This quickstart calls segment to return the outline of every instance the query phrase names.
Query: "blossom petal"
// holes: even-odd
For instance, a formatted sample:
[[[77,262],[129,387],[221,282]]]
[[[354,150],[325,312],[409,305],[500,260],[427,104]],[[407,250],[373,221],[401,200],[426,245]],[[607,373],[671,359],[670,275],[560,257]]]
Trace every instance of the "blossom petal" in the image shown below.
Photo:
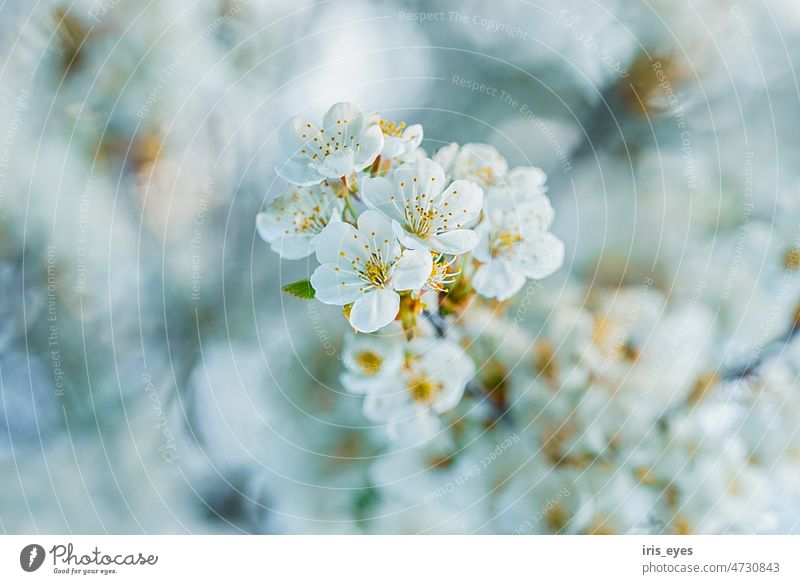
[[[391,439],[399,441],[408,441],[417,444],[423,443],[434,437],[441,429],[441,419],[427,408],[416,405],[411,407],[393,411],[388,421],[387,433]]]
[[[403,342],[395,336],[369,335],[353,335],[348,338],[342,353],[342,362],[348,370],[362,378],[370,378],[382,375],[395,375],[403,362]]]
[[[273,213],[265,212],[260,212],[256,218],[256,227],[259,235],[265,242],[271,242],[275,240],[284,233],[284,229],[280,224],[277,217]]]
[[[321,263],[338,262],[345,258],[355,259],[363,254],[363,245],[357,230],[350,224],[343,222],[332,222],[327,225],[317,237],[315,241],[315,248],[317,260]]]
[[[491,261],[491,227],[488,221],[483,221],[473,230],[478,237],[478,242],[475,247],[471,250],[472,255],[479,261],[485,263]]]
[[[517,271],[511,263],[501,259],[493,258],[489,263],[481,265],[476,271],[473,277],[472,284],[476,291],[484,297],[495,298],[500,301],[506,300],[518,292],[523,286],[526,280],[525,276]]]
[[[479,238],[475,231],[468,229],[457,229],[436,235],[430,238],[430,247],[435,250],[448,254],[462,254],[470,251],[476,247],[479,242]]]
[[[400,298],[395,291],[388,288],[370,291],[356,299],[350,312],[350,324],[357,330],[361,332],[372,332],[376,331],[392,322],[398,314]]]
[[[315,237],[312,235],[286,235],[276,238],[271,244],[271,249],[283,258],[287,260],[293,260],[305,258],[314,253],[314,241]]]
[[[358,229],[361,235],[362,239],[366,239],[366,244],[370,244],[370,251],[376,253],[387,262],[393,262],[400,253],[400,249],[394,234],[391,221],[376,211],[372,210],[366,210],[358,217]]]
[[[459,145],[454,142],[446,146],[439,149],[433,157],[434,162],[440,165],[445,172],[449,175],[460,149]]]
[[[353,135],[360,136],[364,130],[365,122],[363,111],[357,104],[350,102],[339,102],[330,107],[323,117],[323,126],[328,133],[338,131],[342,131],[345,138]]]
[[[563,265],[565,254],[565,247],[563,242],[551,233],[546,233],[525,246],[520,257],[520,267],[527,277],[537,279],[544,278],[552,274]]]
[[[420,289],[430,277],[433,267],[431,254],[426,249],[417,249],[415,250],[406,250],[396,264],[392,276],[392,281],[395,289],[399,291],[414,290]]]
[[[361,183],[361,198],[368,208],[378,211],[390,218],[399,221],[404,221],[404,217],[402,211],[402,205],[398,203],[393,184],[387,177],[375,177],[373,178],[364,178]]]
[[[394,174],[395,191],[402,195],[405,201],[413,206],[422,203],[424,199],[429,200],[437,197],[445,187],[445,176],[441,166],[429,159],[424,159],[413,165],[403,166],[397,169]]]
[[[493,146],[481,143],[468,143],[461,148],[453,164],[452,173],[453,178],[474,180],[486,185],[491,185],[505,178],[508,172],[508,165],[506,161]]]
[[[355,155],[352,149],[348,148],[335,152],[323,157],[316,165],[316,169],[320,175],[330,179],[338,179],[351,173],[354,168],[354,159]]]
[[[534,194],[529,197],[524,206],[524,212],[527,218],[525,222],[530,222],[536,225],[541,229],[548,230],[555,216],[555,212],[549,199],[545,194]]]
[[[409,143],[408,151],[418,148],[420,146],[423,139],[423,126],[420,124],[412,124],[405,129],[403,133],[403,139],[408,141]]]
[[[320,183],[325,177],[318,172],[310,163],[295,159],[291,160],[287,160],[274,166],[274,170],[279,177],[293,184],[301,186],[311,186]]]
[[[372,383],[358,388],[363,390],[366,395],[363,406],[363,414],[370,420],[377,423],[384,423],[399,410],[405,409],[407,403],[405,397],[405,389],[401,378],[397,375],[371,379]]]
[[[442,194],[438,203],[441,210],[435,221],[437,226],[447,225],[450,229],[470,227],[479,216],[483,207],[484,197],[482,188],[472,181],[458,180],[452,183]]]
[[[315,291],[315,298],[323,303],[342,306],[353,302],[361,296],[361,288],[363,284],[359,278],[351,273],[347,273],[337,268],[336,264],[326,263],[317,267],[310,279],[311,284]]]
[[[545,184],[547,180],[547,175],[543,170],[537,167],[525,166],[512,169],[506,178],[506,182],[510,188],[520,195],[532,196],[538,194],[543,194],[546,190]]]
[[[300,116],[294,116],[282,125],[279,135],[279,143],[284,153],[290,158],[296,158],[307,145],[319,132],[319,128],[314,124],[308,120]]]
[[[358,142],[354,157],[355,170],[361,170],[373,164],[383,147],[384,139],[382,131],[379,126],[371,126],[357,138]]]

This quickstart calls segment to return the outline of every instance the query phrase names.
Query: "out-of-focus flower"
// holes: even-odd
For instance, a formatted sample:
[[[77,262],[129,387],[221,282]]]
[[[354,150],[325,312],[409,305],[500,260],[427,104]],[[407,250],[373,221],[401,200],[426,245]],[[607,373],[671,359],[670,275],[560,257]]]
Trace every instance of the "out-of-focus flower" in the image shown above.
[[[286,259],[298,259],[306,257],[314,251],[313,244],[316,237],[329,223],[339,221],[343,207],[343,201],[334,195],[327,187],[320,185],[306,187],[291,185],[286,192],[273,200],[267,210],[258,214],[256,222],[259,235],[270,244],[272,249]]]
[[[325,179],[340,179],[362,170],[373,163],[383,148],[384,140],[380,126],[367,126],[363,111],[354,103],[343,102],[333,105],[324,116],[322,129],[301,116],[293,116],[280,130],[280,145],[289,160],[275,166],[276,173],[285,180],[296,185],[307,186],[320,183]]]
[[[456,143],[452,143],[437,152],[433,159],[442,167],[449,177],[456,180],[460,179],[473,181],[485,187],[493,186],[505,178],[509,168],[506,160],[492,145],[477,143],[468,143],[461,147]]]
[[[532,457],[528,461],[520,460],[516,471],[499,492],[496,502],[496,523],[502,532],[518,534],[571,534],[583,532],[591,517],[591,506],[586,506],[590,499],[586,494],[575,487],[574,481],[578,473],[575,469],[554,467],[537,457]]]
[[[365,393],[367,387],[377,379],[381,379],[395,374],[402,364],[403,360],[403,348],[402,343],[397,336],[360,335],[352,335],[347,338],[342,357],[343,362],[347,370],[341,374],[341,382],[349,391],[359,394]]]
[[[422,439],[431,435],[439,429],[440,422],[438,416],[450,410],[457,405],[463,395],[466,385],[475,373],[475,365],[458,344],[447,339],[431,337],[419,337],[409,342],[403,366],[393,375],[383,376],[363,386],[365,392],[364,413],[370,420],[380,423],[386,423],[389,434],[394,437]]]
[[[396,223],[396,233],[402,244],[412,249],[427,248],[449,254],[460,254],[468,252],[476,245],[478,240],[474,231],[468,228],[479,216],[483,203],[483,190],[474,183],[458,179],[446,188],[446,179],[441,166],[426,158],[415,165],[404,166],[394,170],[390,178],[385,177],[365,178],[362,185],[364,201],[368,207],[382,213]]]
[[[495,191],[487,198],[485,211],[486,219],[476,229],[480,241],[472,253],[483,264],[474,272],[473,285],[478,293],[487,297],[505,300],[517,293],[523,286],[527,278],[540,279],[549,276],[563,264],[565,252],[563,242],[548,231],[554,214],[546,195],[536,194],[522,201],[517,200],[509,190]]]
[[[353,304],[349,316],[350,324],[357,330],[363,332],[373,332],[387,325],[395,319],[399,310],[400,297],[397,292],[421,289],[431,273],[432,261],[430,253],[423,249],[402,251],[390,222],[377,212],[367,210],[359,216],[357,228],[345,222],[329,223],[318,236],[315,244],[317,259],[321,264],[311,277],[311,283],[316,293],[316,298],[325,304],[342,305]]]

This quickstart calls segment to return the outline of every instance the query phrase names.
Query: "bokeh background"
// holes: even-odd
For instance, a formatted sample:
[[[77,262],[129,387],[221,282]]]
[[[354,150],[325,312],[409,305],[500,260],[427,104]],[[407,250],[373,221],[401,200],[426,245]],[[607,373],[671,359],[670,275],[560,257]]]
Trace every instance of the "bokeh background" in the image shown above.
[[[793,343],[800,300],[800,96],[796,63],[800,55],[800,7],[795,0],[504,0],[496,2],[214,0],[5,0],[0,7],[0,531],[7,533],[215,533],[800,532],[799,354]],[[308,261],[282,262],[255,233],[255,216],[285,185],[271,171],[280,156],[276,129],[296,112],[314,118],[342,99],[425,128],[424,148],[430,153],[451,142],[490,142],[514,164],[543,167],[557,215],[553,230],[568,246],[565,267],[526,297],[518,347],[488,365],[512,421],[487,428],[480,399],[467,397],[449,443],[410,450],[389,444],[338,382],[344,325],[336,309],[280,295],[280,286],[309,274]],[[579,408],[552,398],[588,343],[601,348],[613,329],[612,358],[587,375]],[[572,531],[560,515],[566,510],[593,515]],[[593,389],[614,362],[615,391]],[[649,443],[652,428],[676,428],[657,448]],[[679,422],[663,420],[680,401]],[[563,436],[564,419],[581,440]]]

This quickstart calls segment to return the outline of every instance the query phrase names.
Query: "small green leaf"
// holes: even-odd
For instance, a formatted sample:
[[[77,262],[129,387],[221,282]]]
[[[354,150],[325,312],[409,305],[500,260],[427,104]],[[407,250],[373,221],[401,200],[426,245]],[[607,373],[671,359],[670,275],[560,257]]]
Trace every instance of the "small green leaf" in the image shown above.
[[[315,298],[315,291],[309,280],[305,279],[287,285],[282,287],[282,290],[286,293],[297,298],[310,300]]]

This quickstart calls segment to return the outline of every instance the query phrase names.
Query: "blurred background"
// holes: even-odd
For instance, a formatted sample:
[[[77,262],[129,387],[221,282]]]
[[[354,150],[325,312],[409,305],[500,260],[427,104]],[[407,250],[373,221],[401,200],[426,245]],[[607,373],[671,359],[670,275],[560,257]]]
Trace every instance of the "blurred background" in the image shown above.
[[[559,512],[591,513],[578,532],[800,532],[798,352],[793,343],[800,298],[800,96],[796,63],[800,53],[800,7],[795,0],[504,0],[500,2],[201,0],[135,2],[130,0],[9,0],[0,5],[0,467],[0,531],[7,533],[372,533],[570,532]],[[515,425],[481,429],[479,404],[465,402],[453,443],[395,450],[361,414],[359,398],[344,393],[339,382],[344,324],[337,309],[280,295],[280,286],[310,274],[312,261],[282,262],[255,233],[255,215],[286,186],[271,171],[280,156],[276,129],[294,113],[317,120],[332,103],[343,100],[425,128],[423,147],[429,154],[452,141],[492,143],[513,165],[530,164],[544,168],[557,217],[552,229],[567,245],[566,265],[526,300],[518,350],[500,362]],[[621,413],[589,401],[565,414],[550,397],[559,375],[540,361],[573,363],[581,342],[600,344],[611,320],[621,332],[631,365],[622,376],[630,393]],[[686,447],[670,456],[649,454],[648,432],[680,398],[682,419],[704,430],[701,439],[676,430],[667,444]],[[581,429],[579,447],[604,464],[588,474],[586,460],[551,454],[564,436],[542,431],[568,416]],[[676,462],[661,469],[667,486],[652,479],[653,460]],[[576,339],[580,317],[589,317],[591,332]],[[477,477],[462,474],[494,452]],[[684,464],[701,449],[706,457],[693,468]],[[583,384],[591,387],[605,370],[603,364]]]

